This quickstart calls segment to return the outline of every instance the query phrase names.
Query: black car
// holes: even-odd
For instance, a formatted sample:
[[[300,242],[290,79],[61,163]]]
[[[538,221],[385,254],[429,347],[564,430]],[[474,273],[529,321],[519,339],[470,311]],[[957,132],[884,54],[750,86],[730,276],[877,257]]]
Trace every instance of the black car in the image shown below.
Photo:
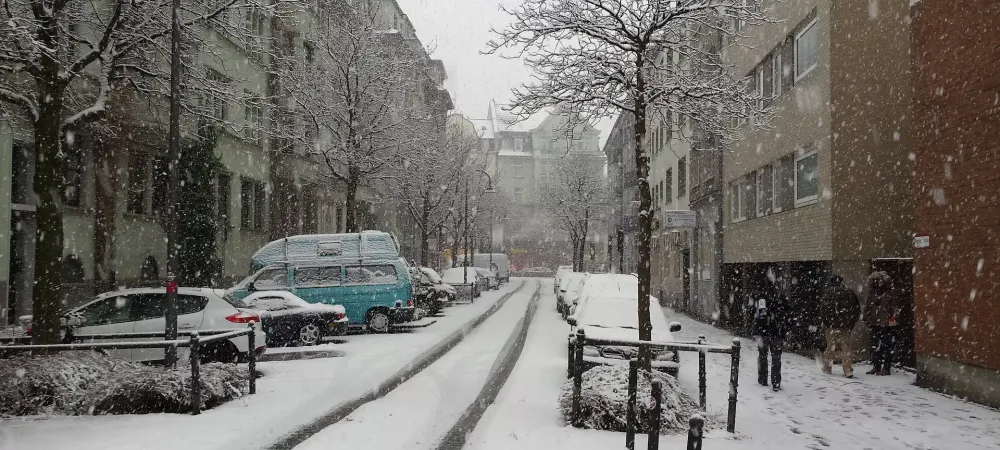
[[[344,307],[340,305],[312,304],[289,292],[283,291],[262,291],[256,292],[241,300],[246,308],[259,311],[268,346],[299,345],[307,346],[320,343],[324,336],[335,336],[345,334],[348,328],[348,320]]]

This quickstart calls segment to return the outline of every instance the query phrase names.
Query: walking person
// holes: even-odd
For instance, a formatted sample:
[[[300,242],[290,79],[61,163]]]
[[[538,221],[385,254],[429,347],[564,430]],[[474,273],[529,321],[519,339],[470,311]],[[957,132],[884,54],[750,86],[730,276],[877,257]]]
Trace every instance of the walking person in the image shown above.
[[[820,298],[820,308],[822,324],[826,338],[826,348],[821,357],[823,371],[828,374],[832,374],[832,365],[835,358],[839,356],[842,363],[844,378],[853,378],[853,350],[850,342],[851,332],[861,316],[861,307],[858,297],[853,290],[844,286],[842,276],[832,275]]]
[[[768,375],[770,370],[770,384],[773,391],[779,391],[781,387],[781,354],[783,350],[786,330],[786,311],[787,307],[784,297],[778,287],[768,280],[754,302],[754,334],[758,336],[758,383],[763,386],[768,386]],[[768,364],[768,355],[770,355],[770,368]]]
[[[868,279],[869,283],[869,291],[868,300],[866,304],[865,321],[872,333],[872,352],[873,369],[866,373],[876,375],[890,375],[893,353],[895,349],[896,333],[900,309],[898,301],[892,288],[892,280],[886,272],[880,271],[871,274]]]

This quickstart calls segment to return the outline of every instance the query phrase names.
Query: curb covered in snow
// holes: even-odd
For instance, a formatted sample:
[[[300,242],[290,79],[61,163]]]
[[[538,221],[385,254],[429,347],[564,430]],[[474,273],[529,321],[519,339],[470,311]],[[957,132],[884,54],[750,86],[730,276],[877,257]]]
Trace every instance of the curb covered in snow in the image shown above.
[[[432,364],[453,348],[463,341],[466,336],[502,307],[510,297],[520,292],[529,283],[525,281],[513,291],[506,294],[486,311],[468,322],[439,343],[418,356],[398,372],[380,383],[373,389],[354,399],[341,404],[309,423],[287,434],[276,442],[266,447],[267,450],[290,450],[322,430],[340,421],[365,404],[383,397],[407,380],[411,378]]]
[[[512,372],[520,356],[526,341],[528,328],[534,317],[540,297],[540,290],[536,289],[524,316],[517,324],[494,363],[489,375],[481,392],[445,436],[437,448],[441,450],[463,449],[468,436],[475,428],[489,406],[493,404],[501,389],[505,384]]]

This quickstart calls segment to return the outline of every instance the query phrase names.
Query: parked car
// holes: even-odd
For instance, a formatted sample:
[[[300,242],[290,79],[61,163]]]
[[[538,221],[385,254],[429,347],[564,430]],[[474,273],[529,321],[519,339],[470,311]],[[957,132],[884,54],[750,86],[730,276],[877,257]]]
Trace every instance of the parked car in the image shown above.
[[[476,270],[480,277],[480,278],[484,280],[484,286],[486,290],[499,290],[500,284],[499,280],[495,273],[489,270],[484,269],[476,267]]]
[[[565,275],[562,279],[557,296],[557,311],[562,314],[564,320],[569,316],[578,299],[579,292],[585,283],[588,273],[572,272]]]
[[[443,282],[440,275],[433,269],[426,267],[419,267],[414,269],[413,279],[414,281],[414,296],[417,307],[425,310],[429,314],[433,315],[438,313],[447,303],[455,301],[456,289],[449,284]]]
[[[558,266],[554,276],[554,282],[553,287],[554,293],[558,293],[562,277],[569,273],[573,271],[573,266],[562,265],[564,266]]]
[[[510,265],[508,256],[503,253],[475,253],[470,261],[472,266],[486,269],[495,272],[501,284],[509,282],[510,274]],[[457,255],[455,261],[457,266],[463,266],[464,260],[464,255]]]
[[[591,275],[586,281],[584,291],[589,286],[592,291],[580,299],[574,313],[568,319],[573,334],[579,329],[583,329],[588,338],[615,340],[638,340],[638,290],[629,288],[632,284],[625,278],[632,275],[608,275]],[[608,346],[588,346],[584,348],[585,364],[592,366],[602,364],[625,364],[638,353],[636,347],[606,345]],[[675,341],[673,333],[681,330],[680,323],[669,324],[661,308],[655,307],[659,301],[651,296],[650,318],[652,326],[652,341],[661,342]],[[678,351],[660,350],[654,354],[654,368],[676,377],[680,362]],[[593,285],[591,279],[596,277],[601,277]]]
[[[475,268],[471,267],[457,267],[446,269],[442,275],[442,281],[454,287],[459,294],[468,293],[470,300],[480,296],[483,285],[479,275]]]
[[[279,346],[296,344],[304,346],[315,345],[321,342],[323,337],[343,335],[347,332],[349,321],[345,309],[342,305],[312,304],[287,291],[258,291],[240,300],[232,299],[234,304],[242,304],[244,308],[259,311],[263,327],[267,335],[267,345],[272,346]]]
[[[73,334],[78,337],[97,334],[136,333],[165,333],[166,288],[141,288],[122,290],[100,294],[94,300],[66,312],[62,324],[72,328]],[[213,330],[244,330],[249,322],[261,323],[261,317],[254,311],[237,306],[225,299],[223,290],[203,288],[179,288],[176,305],[178,330],[182,332]],[[249,349],[249,336],[241,336],[207,345],[201,352],[203,360],[207,362],[235,362],[246,359],[250,350],[259,356],[266,351],[266,334],[262,327],[257,327],[255,334],[255,349]],[[109,355],[130,361],[143,362],[164,361],[166,351],[162,348],[144,348],[140,349],[118,349],[108,350]],[[121,340],[134,342],[163,340],[159,338],[127,338]],[[187,358],[189,349],[182,347],[177,349],[179,358]],[[108,339],[92,340],[82,339],[81,342],[115,342]]]
[[[228,292],[236,298],[244,298],[254,292],[280,290],[291,292],[310,303],[341,304],[345,309],[351,325],[365,325],[368,330],[379,333],[388,332],[392,324],[413,321],[415,311],[411,278],[408,265],[402,258],[374,259],[356,259],[332,257],[320,259],[273,263],[251,275],[232,288]]]

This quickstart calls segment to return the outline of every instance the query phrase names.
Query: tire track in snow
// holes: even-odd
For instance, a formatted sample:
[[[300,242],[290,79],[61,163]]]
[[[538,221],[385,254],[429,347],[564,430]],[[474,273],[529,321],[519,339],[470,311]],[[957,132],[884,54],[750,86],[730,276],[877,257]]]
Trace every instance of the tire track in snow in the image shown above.
[[[409,364],[398,372],[379,384],[373,389],[354,399],[343,403],[316,419],[287,434],[276,442],[266,447],[267,450],[290,450],[324,429],[340,421],[365,404],[383,397],[403,383],[425,369],[463,341],[466,336],[504,306],[511,297],[521,292],[530,283],[523,281],[516,289],[506,294],[485,312],[479,316],[471,320],[439,343],[416,358]],[[539,293],[537,287],[535,296]]]
[[[460,450],[465,444],[467,437],[475,429],[488,407],[492,405],[499,393],[511,374],[520,356],[526,341],[528,329],[537,309],[541,294],[540,289],[542,283],[538,282],[538,287],[532,297],[524,316],[518,323],[495,361],[488,378],[481,392],[445,436],[436,450]]]

